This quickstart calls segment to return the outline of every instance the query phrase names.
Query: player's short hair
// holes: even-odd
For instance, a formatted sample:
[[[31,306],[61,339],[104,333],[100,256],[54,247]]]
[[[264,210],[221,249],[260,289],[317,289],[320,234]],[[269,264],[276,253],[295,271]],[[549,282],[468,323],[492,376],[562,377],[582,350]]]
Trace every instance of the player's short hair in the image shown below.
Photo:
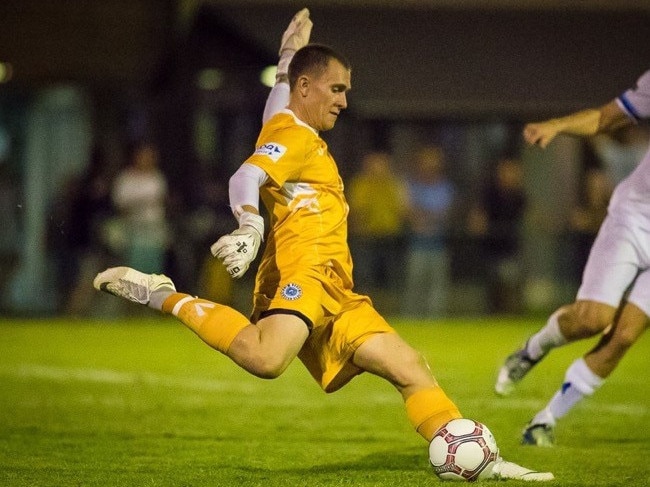
[[[326,70],[329,63],[332,59],[336,60],[348,70],[351,70],[351,66],[347,58],[330,47],[322,44],[308,44],[297,51],[290,63],[288,70],[288,74],[290,89],[293,89],[299,77],[307,73],[318,76]]]

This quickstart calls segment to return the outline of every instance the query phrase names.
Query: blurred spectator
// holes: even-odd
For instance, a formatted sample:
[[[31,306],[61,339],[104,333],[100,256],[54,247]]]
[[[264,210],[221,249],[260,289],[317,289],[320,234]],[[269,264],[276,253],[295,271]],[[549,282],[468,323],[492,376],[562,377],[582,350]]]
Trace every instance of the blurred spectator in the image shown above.
[[[355,264],[354,271],[355,289],[365,294],[380,297],[383,290],[395,290],[402,281],[403,243],[406,212],[406,190],[404,181],[392,171],[390,154],[384,152],[374,151],[364,155],[360,171],[352,176],[347,186],[347,197],[350,208],[349,224],[350,244]]]
[[[90,283],[98,271],[105,267],[108,259],[107,253],[101,242],[101,230],[105,220],[112,214],[113,210],[110,198],[111,174],[104,154],[100,147],[94,146],[86,171],[79,175],[75,175],[68,180],[58,198],[54,203],[48,231],[48,244],[54,252],[58,290],[61,296],[60,311],[73,315],[86,315],[91,311],[92,302],[96,295]]]
[[[576,284],[580,283],[583,271],[593,243],[601,225],[607,214],[607,209],[614,185],[607,172],[603,169],[591,168],[586,171],[583,181],[578,204],[571,213],[569,223],[574,249],[572,274]]]
[[[189,205],[173,205],[169,215],[173,230],[174,238],[170,244],[171,265],[168,273],[173,276],[176,284],[185,282],[184,287],[192,292],[217,302],[229,305],[233,304],[233,288],[241,282],[232,279],[223,264],[210,253],[210,246],[222,235],[229,233],[233,228],[233,220],[228,198],[228,178],[217,170],[204,168],[196,181]]]
[[[7,163],[3,159],[0,153],[0,227],[2,230],[0,232],[0,309],[3,308],[6,286],[10,281],[17,266],[19,258],[19,236],[18,213],[20,209],[18,191],[19,186],[12,175]]]
[[[444,154],[439,147],[431,145],[422,148],[416,153],[414,170],[407,183],[408,195],[408,218],[410,226],[406,262],[406,276],[402,312],[408,316],[429,317],[440,316],[448,311],[447,307],[450,275],[450,258],[448,248],[448,226],[456,189],[446,176]]]
[[[523,171],[521,161],[514,158],[501,158],[497,163],[476,205],[471,208],[469,218],[469,230],[470,234],[480,237],[483,243],[484,260],[486,264],[486,277],[488,308],[491,313],[511,313],[520,312],[522,300],[521,292],[523,281],[523,266],[521,260],[521,240],[524,215],[527,203],[523,182]]]
[[[219,178],[206,178],[202,191],[202,204],[194,213],[192,218],[194,227],[197,233],[201,238],[196,240],[200,250],[199,255],[205,256],[199,262],[198,285],[198,294],[226,305],[234,304],[234,287],[240,283],[233,280],[220,260],[213,257],[209,250],[211,245],[222,235],[232,231],[232,212],[229,205],[228,195],[227,178],[223,177]],[[249,294],[245,294],[248,300]]]
[[[113,201],[122,218],[121,223],[125,232],[125,254],[124,265],[136,268],[147,273],[161,273],[164,269],[165,256],[169,238],[169,231],[166,213],[168,190],[166,179],[159,168],[159,154],[157,148],[149,143],[138,143],[132,148],[128,166],[117,175],[112,190]]]

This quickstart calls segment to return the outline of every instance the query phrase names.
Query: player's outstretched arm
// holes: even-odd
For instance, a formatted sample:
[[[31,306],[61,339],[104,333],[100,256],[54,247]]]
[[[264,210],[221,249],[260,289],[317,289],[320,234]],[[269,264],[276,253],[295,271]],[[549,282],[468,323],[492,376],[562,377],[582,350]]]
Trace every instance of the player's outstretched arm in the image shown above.
[[[587,137],[606,132],[611,132],[625,125],[633,122],[619,107],[615,100],[599,108],[586,109],[566,116],[536,123],[530,123],[525,126],[523,132],[524,139],[531,145],[538,145],[544,148],[559,134]]]
[[[558,127],[557,127],[552,120],[544,122],[530,123],[524,126],[523,135],[526,142],[532,145],[537,145],[544,149],[555,137],[559,131]]]
[[[267,99],[263,115],[263,124],[281,110],[287,106],[289,99],[288,68],[292,58],[296,51],[308,44],[313,24],[309,17],[309,11],[306,7],[295,14],[282,37],[279,53],[280,58],[278,64],[276,76],[276,83],[272,89]]]
[[[282,36],[281,43],[278,53],[280,57],[276,77],[276,81],[281,82],[288,82],[288,67],[295,52],[309,43],[310,36],[313,24],[309,16],[310,14],[308,8],[304,8],[296,13]]]
[[[526,141],[530,144],[539,146],[545,148],[557,135],[561,133],[569,135],[584,136],[595,135],[598,131],[600,123],[601,114],[599,109],[588,109],[571,114],[563,117],[552,119],[542,122],[526,124],[523,134]]]

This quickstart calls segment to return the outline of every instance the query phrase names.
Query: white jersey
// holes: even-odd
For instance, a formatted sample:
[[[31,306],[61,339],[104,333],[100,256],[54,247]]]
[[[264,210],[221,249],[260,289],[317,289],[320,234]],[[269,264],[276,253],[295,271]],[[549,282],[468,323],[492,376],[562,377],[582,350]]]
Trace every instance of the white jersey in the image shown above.
[[[650,147],[634,171],[617,186],[612,196],[608,212],[615,218],[623,218],[646,230],[650,230]],[[650,118],[650,69],[638,79],[636,87],[626,91],[616,99],[619,106],[629,117],[637,122]]]
[[[617,186],[611,200],[607,216],[592,247],[584,272],[581,286],[576,299],[600,302],[616,308],[620,304],[625,292],[629,289],[627,300],[641,309],[646,315],[650,317],[650,148],[635,170]],[[628,90],[616,99],[619,106],[629,117],[638,122],[650,118],[650,71],[646,71],[639,79],[635,88]]]

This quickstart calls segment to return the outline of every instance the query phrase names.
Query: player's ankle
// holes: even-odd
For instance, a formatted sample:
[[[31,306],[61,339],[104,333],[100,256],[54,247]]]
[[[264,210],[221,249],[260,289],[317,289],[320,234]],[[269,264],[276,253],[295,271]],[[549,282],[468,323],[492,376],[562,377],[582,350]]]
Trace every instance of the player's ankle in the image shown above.
[[[152,291],[148,305],[149,307],[159,311],[163,311],[163,304],[167,298],[176,292],[176,291],[170,288],[161,288],[154,291]]]
[[[556,423],[556,419],[548,407],[545,408],[538,412],[530,422],[529,425],[547,425],[551,427],[554,427]]]

